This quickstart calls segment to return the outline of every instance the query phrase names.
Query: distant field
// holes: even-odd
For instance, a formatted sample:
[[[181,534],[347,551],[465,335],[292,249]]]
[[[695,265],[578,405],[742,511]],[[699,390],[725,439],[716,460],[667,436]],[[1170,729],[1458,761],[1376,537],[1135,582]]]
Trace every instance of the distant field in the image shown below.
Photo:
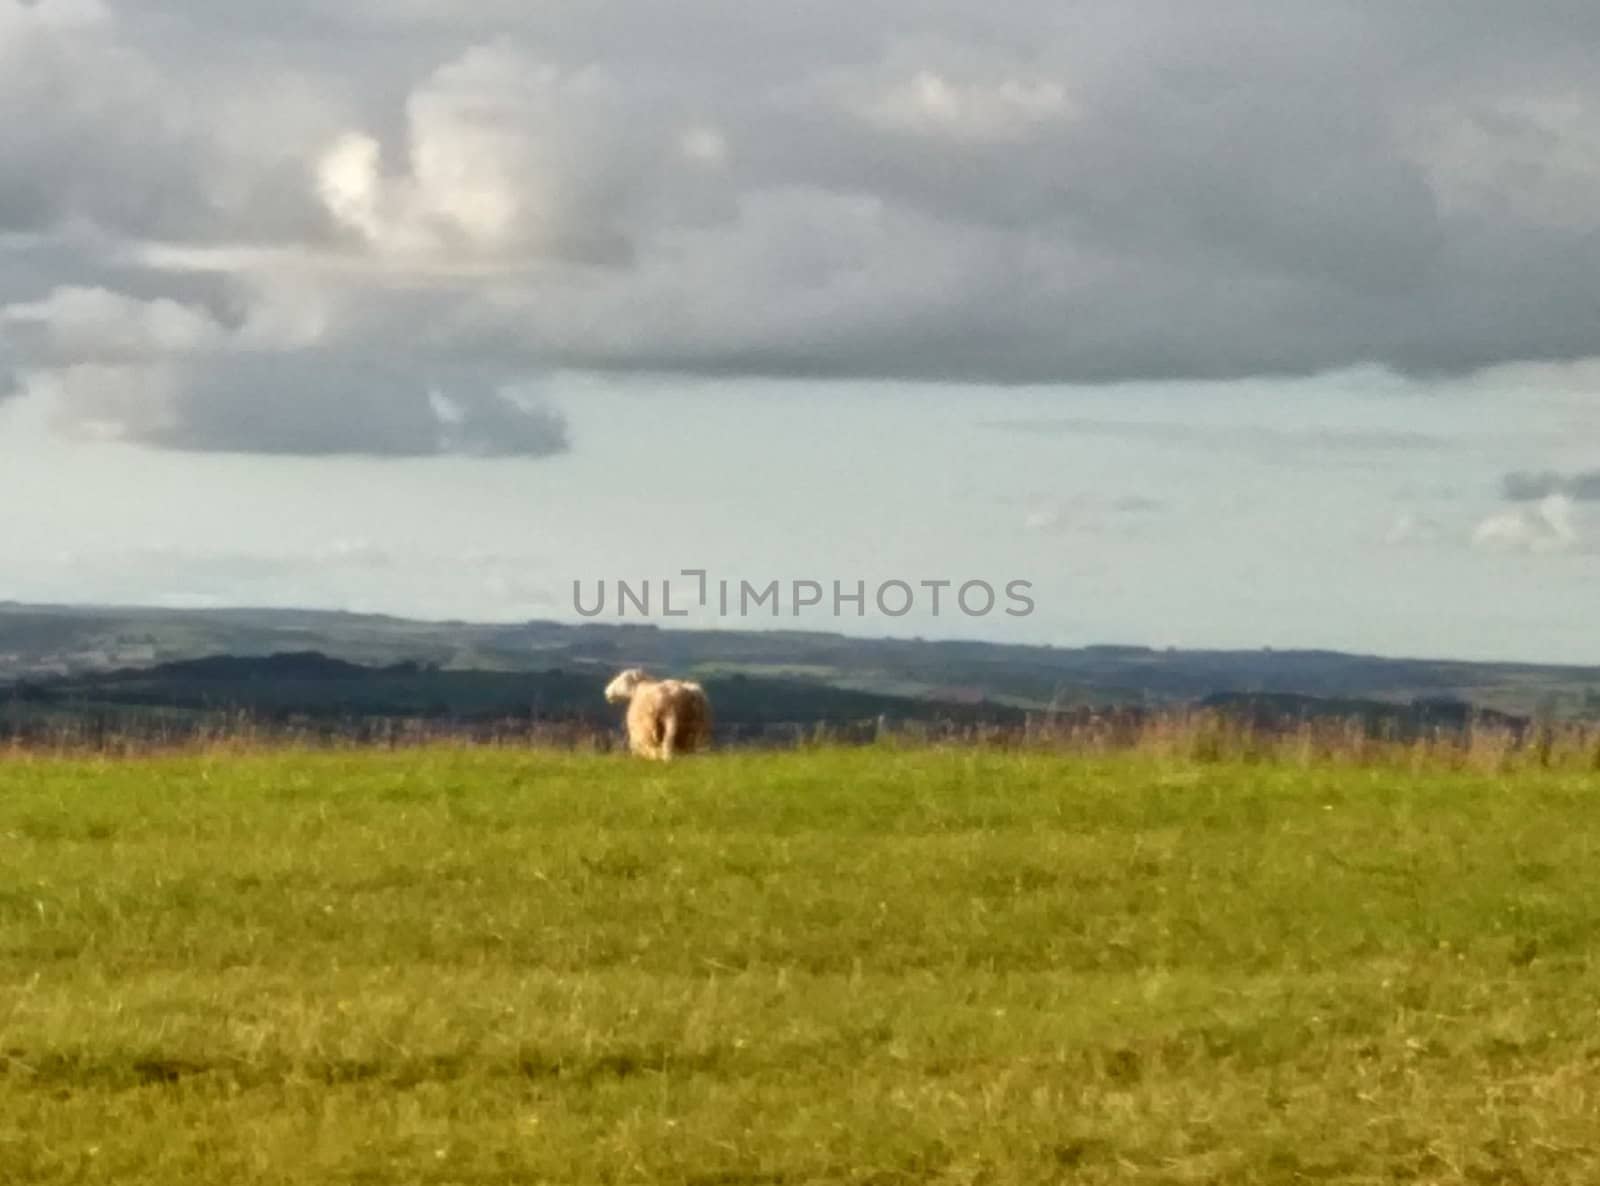
[[[869,749],[723,755],[662,768],[613,757],[484,750],[195,756],[115,762],[0,757],[0,1182],[217,1183],[989,1183],[1600,1183],[1600,778],[1572,773],[1477,774],[922,750]]]

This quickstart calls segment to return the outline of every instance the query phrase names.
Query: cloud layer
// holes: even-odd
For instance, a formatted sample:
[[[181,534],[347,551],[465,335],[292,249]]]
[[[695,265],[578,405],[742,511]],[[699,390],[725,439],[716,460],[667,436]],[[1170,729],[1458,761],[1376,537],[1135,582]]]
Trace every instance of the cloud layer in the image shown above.
[[[1550,494],[1529,507],[1496,514],[1480,521],[1473,535],[1473,546],[1492,550],[1541,553],[1574,551],[1584,546],[1582,525],[1577,520],[1572,500],[1561,494]]]
[[[1564,474],[1553,471],[1518,471],[1506,475],[1502,482],[1504,496],[1512,502],[1537,502],[1557,495],[1576,501],[1600,501],[1600,469],[1569,474]]]
[[[1592,313],[1600,292],[1600,9],[1555,1],[1514,7],[1471,0],[1058,4],[1027,0],[974,15],[970,5],[884,0],[759,7],[718,0],[624,0],[587,6],[410,0],[202,4],[195,0],[0,0],[0,102],[14,117],[0,131],[0,383],[52,399],[67,426],[175,448],[548,454],[566,446],[560,420],[534,397],[540,377],[558,369],[1013,382],[1232,377],[1377,365],[1414,373],[1461,373],[1521,360],[1571,361],[1594,353]]]

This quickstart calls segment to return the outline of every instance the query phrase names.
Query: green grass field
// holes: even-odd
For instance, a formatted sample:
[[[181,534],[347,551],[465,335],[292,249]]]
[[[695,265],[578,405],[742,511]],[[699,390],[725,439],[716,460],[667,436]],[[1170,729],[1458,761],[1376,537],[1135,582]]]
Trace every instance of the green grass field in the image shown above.
[[[446,749],[404,753],[211,755],[134,761],[0,758],[0,1182],[121,1183],[904,1183],[1600,1183],[1600,779],[1575,773],[1481,774],[898,749],[724,755],[662,767],[614,757]]]

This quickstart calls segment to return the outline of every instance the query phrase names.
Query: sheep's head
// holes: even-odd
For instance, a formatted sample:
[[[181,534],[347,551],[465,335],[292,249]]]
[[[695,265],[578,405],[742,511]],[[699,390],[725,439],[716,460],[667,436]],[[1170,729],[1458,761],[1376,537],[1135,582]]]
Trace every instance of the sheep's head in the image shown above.
[[[623,671],[605,688],[605,698],[610,703],[621,703],[629,701],[637,687],[649,678],[643,670],[635,668]]]

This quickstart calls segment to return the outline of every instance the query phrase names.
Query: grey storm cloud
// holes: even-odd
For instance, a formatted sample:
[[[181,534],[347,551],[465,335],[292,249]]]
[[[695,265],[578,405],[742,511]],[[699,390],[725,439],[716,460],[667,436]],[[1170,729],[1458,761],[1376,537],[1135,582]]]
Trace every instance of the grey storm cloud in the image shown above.
[[[1506,474],[1502,481],[1502,491],[1506,499],[1513,502],[1537,502],[1554,495],[1564,496],[1575,501],[1600,501],[1600,469],[1567,474],[1551,471],[1519,471]]]
[[[397,457],[450,453],[477,456],[548,456],[567,450],[566,422],[550,409],[522,406],[483,377],[455,377],[431,386],[410,375],[364,361],[260,355],[243,364],[239,359],[219,360],[187,379],[172,407],[139,435],[147,442],[175,449],[305,455],[361,453]]]
[[[726,0],[547,5],[497,0],[239,0],[0,0],[0,246],[0,332],[26,387],[75,391],[64,414],[151,444],[301,451],[553,451],[555,414],[467,383],[456,403],[441,403],[431,375],[476,369],[497,392],[556,369],[1017,383],[1232,378],[1375,365],[1426,376],[1591,356],[1600,264],[1600,8],[1569,2],[1242,0],[1067,5],[1027,0],[978,12],[953,0],[838,0],[754,8]]]
[[[345,454],[403,457],[455,454],[485,457],[544,457],[564,452],[569,446],[565,418],[489,375],[448,370],[425,378],[408,367],[313,351],[301,353],[216,354],[194,365],[150,368],[95,365],[65,367],[49,378],[64,427],[82,435],[115,437],[175,450],[262,453],[309,456]]]

